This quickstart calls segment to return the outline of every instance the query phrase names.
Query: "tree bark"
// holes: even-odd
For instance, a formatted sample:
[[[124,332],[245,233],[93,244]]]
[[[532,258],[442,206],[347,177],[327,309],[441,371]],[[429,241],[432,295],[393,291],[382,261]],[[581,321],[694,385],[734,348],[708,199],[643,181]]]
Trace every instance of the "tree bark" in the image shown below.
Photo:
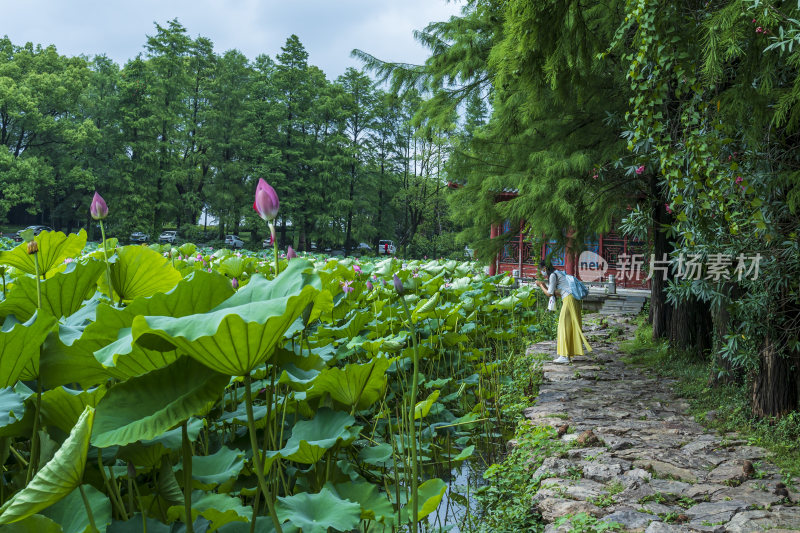
[[[671,346],[691,352],[696,357],[702,359],[712,350],[712,334],[713,322],[708,306],[693,295],[689,300],[672,307],[669,323],[669,339]]]
[[[791,360],[780,355],[778,342],[768,335],[765,339],[760,352],[759,371],[754,378],[752,388],[752,407],[754,415],[760,418],[769,417],[780,417],[796,409],[798,401],[797,382],[797,376]]]
[[[672,306],[667,302],[665,289],[667,281],[661,273],[655,273],[651,280],[650,319],[653,327],[652,338],[655,340],[667,337],[669,332],[668,328],[672,312]],[[662,229],[662,224],[667,223],[670,215],[667,213],[658,188],[657,178],[653,173],[650,177],[650,192],[652,200],[653,220],[653,252],[656,260],[661,260],[664,254],[669,254],[673,248],[672,243],[668,241],[666,234]]]

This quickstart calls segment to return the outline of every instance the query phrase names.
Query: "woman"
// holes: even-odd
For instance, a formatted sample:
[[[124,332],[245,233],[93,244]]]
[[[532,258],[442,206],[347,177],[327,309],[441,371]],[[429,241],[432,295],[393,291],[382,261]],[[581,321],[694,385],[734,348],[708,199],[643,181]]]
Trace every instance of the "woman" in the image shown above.
[[[592,351],[590,346],[582,331],[582,318],[581,314],[582,302],[574,297],[571,293],[566,275],[541,262],[539,266],[540,270],[545,272],[549,280],[549,286],[545,287],[541,281],[537,280],[537,284],[548,297],[560,294],[562,300],[562,304],[557,331],[557,353],[559,357],[555,359],[553,363],[571,363],[574,355],[584,355],[583,344],[585,344],[587,351]]]

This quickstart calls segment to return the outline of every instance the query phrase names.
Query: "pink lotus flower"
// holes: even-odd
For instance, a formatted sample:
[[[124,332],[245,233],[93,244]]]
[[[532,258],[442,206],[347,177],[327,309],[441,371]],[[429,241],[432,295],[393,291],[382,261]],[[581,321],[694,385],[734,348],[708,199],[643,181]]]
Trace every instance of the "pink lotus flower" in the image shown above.
[[[256,190],[253,208],[263,220],[274,221],[279,210],[279,201],[278,196],[274,188],[267,183],[262,177],[258,182]]]
[[[90,205],[90,213],[91,217],[95,220],[101,220],[105,218],[108,214],[108,207],[106,203],[102,197],[95,191],[92,201]]]
[[[339,283],[344,293],[347,294],[353,291],[355,289],[351,286],[352,282],[352,281],[348,280],[347,281],[343,281]]]
[[[286,257],[290,260],[294,258],[297,258],[297,255],[295,251],[292,246],[288,246]]]
[[[374,287],[371,281],[368,280],[366,283],[366,287],[368,291],[372,291]]]
[[[636,168],[635,172],[637,175],[641,175],[644,171],[646,166],[642,165],[637,168]]]
[[[735,183],[738,184],[742,183],[743,179],[742,176],[737,176],[735,180]]]
[[[233,278],[231,282],[233,289],[236,290],[239,288],[239,283],[237,278]]]
[[[362,270],[359,265],[355,264],[354,266],[353,264],[353,270],[354,270],[356,274],[362,274]]]

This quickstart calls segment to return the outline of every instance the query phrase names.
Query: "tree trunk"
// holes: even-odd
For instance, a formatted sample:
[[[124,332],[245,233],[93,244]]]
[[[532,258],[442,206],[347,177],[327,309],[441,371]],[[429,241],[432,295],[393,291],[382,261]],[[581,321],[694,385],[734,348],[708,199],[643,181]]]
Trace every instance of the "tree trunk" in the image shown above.
[[[791,360],[779,354],[779,347],[776,341],[767,335],[760,351],[759,371],[754,379],[752,389],[752,407],[754,415],[760,418],[775,416],[780,417],[796,409],[798,401],[797,376]]]
[[[669,322],[669,339],[671,346],[691,352],[696,357],[702,359],[712,348],[712,317],[707,305],[693,295],[689,300],[673,307]]]
[[[714,329],[714,363],[709,376],[709,384],[713,386],[736,383],[741,383],[742,373],[733,366],[730,361],[722,356],[721,351],[724,344],[724,338],[729,332],[730,314],[727,304],[723,304],[718,311],[712,313],[712,318]],[[735,285],[731,283],[727,283],[722,291],[728,294],[729,301],[740,296],[735,292]]]
[[[652,336],[654,340],[667,337],[672,310],[672,306],[667,302],[665,289],[667,282],[660,273],[656,273],[651,280],[650,318],[653,328]],[[668,241],[667,237],[661,228],[662,224],[668,221],[668,215],[660,195],[656,175],[651,175],[650,181],[653,215],[654,222],[653,227],[653,252],[656,260],[661,260],[665,254],[669,254],[672,250],[672,243]]]

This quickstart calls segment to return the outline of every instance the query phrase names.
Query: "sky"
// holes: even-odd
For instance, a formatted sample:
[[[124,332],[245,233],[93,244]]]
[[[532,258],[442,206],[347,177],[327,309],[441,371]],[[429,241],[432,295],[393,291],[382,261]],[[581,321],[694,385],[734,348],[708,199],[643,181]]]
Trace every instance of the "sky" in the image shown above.
[[[29,42],[45,45],[54,44],[60,53],[67,56],[105,54],[121,65],[141,52],[147,36],[155,33],[155,23],[165,26],[170,19],[177,18],[191,37],[203,36],[211,39],[218,53],[236,48],[252,59],[263,52],[275,58],[289,35],[297,34],[309,53],[309,63],[318,66],[332,79],[341,74],[350,66],[361,68],[361,62],[349,55],[355,47],[386,61],[421,63],[428,57],[427,51],[413,39],[413,31],[423,29],[429,22],[445,20],[459,13],[464,0],[277,0],[15,0],[0,0],[0,35],[7,35],[16,46]]]

